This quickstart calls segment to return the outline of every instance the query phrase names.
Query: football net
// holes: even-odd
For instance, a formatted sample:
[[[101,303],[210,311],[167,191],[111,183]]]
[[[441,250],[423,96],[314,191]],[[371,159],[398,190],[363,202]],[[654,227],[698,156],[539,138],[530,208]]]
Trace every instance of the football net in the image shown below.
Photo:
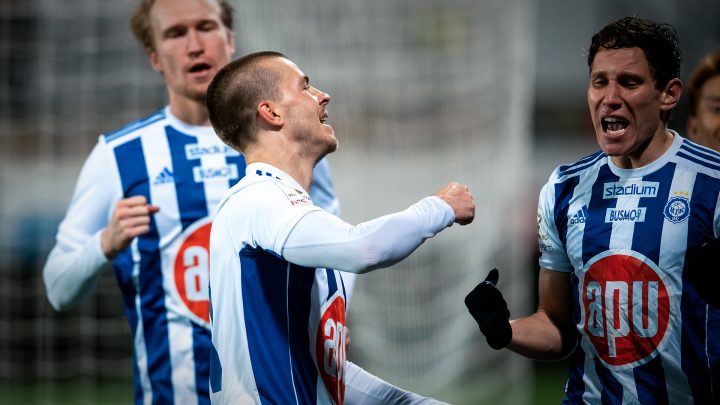
[[[274,0],[259,2],[235,2],[237,54],[269,49],[283,52],[309,75],[313,84],[333,97],[328,110],[341,148],[329,158],[344,220],[355,223],[402,209],[453,180],[468,184],[476,200],[476,220],[471,226],[452,228],[427,242],[401,264],[358,277],[348,315],[351,338],[348,358],[376,375],[402,387],[453,403],[527,403],[532,383],[531,363],[504,351],[491,351],[462,303],[464,296],[494,267],[501,268],[501,286],[515,315],[529,312],[534,285],[527,277],[527,230],[534,220],[523,189],[527,184],[534,63],[533,37],[534,7],[530,0],[409,0],[387,1],[321,0],[310,2]],[[107,271],[95,296],[68,314],[54,314],[45,297],[40,271],[70,197],[80,167],[99,134],[153,112],[165,103],[164,86],[127,30],[133,2],[27,0],[0,4],[0,84],[0,151],[0,222],[4,231],[0,237],[0,329],[13,332],[0,334],[0,379],[9,382],[25,380],[59,380],[78,377],[131,379],[131,339],[112,271]]]

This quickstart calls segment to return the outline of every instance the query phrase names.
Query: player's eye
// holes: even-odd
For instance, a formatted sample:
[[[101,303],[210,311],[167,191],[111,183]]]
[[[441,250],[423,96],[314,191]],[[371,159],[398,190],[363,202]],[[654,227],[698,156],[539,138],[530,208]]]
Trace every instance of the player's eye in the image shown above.
[[[607,84],[607,79],[603,77],[597,77],[593,79],[592,79],[591,83],[592,87],[596,88],[600,88],[606,86]]]
[[[204,21],[198,26],[198,30],[203,31],[210,31],[214,29],[218,26],[214,21]]]
[[[166,31],[164,37],[169,39],[183,37],[181,36],[185,35],[186,31],[185,29],[181,27],[176,27],[178,28],[172,28]]]

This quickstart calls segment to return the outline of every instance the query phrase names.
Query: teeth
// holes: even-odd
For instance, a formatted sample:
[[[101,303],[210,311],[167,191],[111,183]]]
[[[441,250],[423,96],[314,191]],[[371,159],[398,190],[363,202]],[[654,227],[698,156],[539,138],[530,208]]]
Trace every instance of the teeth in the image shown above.
[[[604,118],[605,121],[609,123],[621,122],[621,119],[610,117],[606,117],[608,118]]]

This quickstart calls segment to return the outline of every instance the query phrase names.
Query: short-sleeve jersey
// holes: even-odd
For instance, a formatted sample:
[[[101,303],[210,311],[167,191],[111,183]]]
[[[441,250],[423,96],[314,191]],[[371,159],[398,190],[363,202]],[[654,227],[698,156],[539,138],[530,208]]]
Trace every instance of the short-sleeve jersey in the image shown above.
[[[296,181],[275,167],[262,163],[253,163],[247,167],[247,175],[232,188],[219,207],[212,230],[210,243],[211,271],[210,285],[213,345],[215,350],[211,362],[211,397],[213,403],[234,404],[341,404],[344,396],[345,344],[345,288],[342,273],[333,269],[304,267],[288,262],[283,256],[283,248],[292,229],[304,216],[319,209]]]
[[[116,199],[141,195],[146,197],[149,203],[160,207],[160,211],[151,217],[150,232],[140,236],[114,260],[113,267],[124,298],[124,306],[134,340],[135,401],[139,404],[192,404],[209,402],[210,333],[208,285],[209,281],[209,239],[212,215],[225,192],[246,174],[243,156],[221,142],[210,127],[190,126],[178,120],[167,108],[115,132],[102,136],[97,147],[106,166],[95,169],[107,171],[107,182],[118,182]],[[313,189],[320,195],[318,199],[330,209],[338,210],[326,164],[323,160],[316,169]],[[105,222],[115,206],[108,206]],[[89,215],[86,211],[77,215]]]
[[[538,211],[538,237],[541,254],[540,265],[547,269],[571,273],[570,279],[574,298],[573,317],[578,333],[578,344],[572,356],[565,403],[642,404],[676,404],[711,403],[712,378],[718,379],[720,352],[720,311],[708,305],[686,281],[685,267],[688,251],[698,246],[707,237],[720,236],[720,154],[691,142],[673,132],[673,143],[663,156],[647,166],[636,169],[620,169],[608,157],[600,151],[573,164],[558,167],[541,192]]]

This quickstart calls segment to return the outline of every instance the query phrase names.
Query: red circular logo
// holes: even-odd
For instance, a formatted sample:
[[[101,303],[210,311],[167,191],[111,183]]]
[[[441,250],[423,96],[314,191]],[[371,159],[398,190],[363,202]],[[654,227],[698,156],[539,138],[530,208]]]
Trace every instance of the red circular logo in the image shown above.
[[[336,295],[329,305],[326,305],[318,326],[316,338],[316,358],[318,365],[318,371],[333,403],[337,405],[343,405],[345,387],[344,376],[346,353],[346,342],[347,332],[345,326],[345,305],[341,296]]]
[[[670,303],[667,288],[657,271],[648,264],[649,260],[622,254],[617,254],[603,257],[591,264],[585,274],[582,283],[581,297],[584,313],[583,326],[584,332],[592,343],[600,358],[608,365],[621,366],[636,363],[643,363],[650,360],[665,335],[670,315]]]
[[[192,230],[182,242],[175,259],[174,268],[174,277],[178,293],[187,308],[209,327],[209,241],[211,226],[210,221]]]

